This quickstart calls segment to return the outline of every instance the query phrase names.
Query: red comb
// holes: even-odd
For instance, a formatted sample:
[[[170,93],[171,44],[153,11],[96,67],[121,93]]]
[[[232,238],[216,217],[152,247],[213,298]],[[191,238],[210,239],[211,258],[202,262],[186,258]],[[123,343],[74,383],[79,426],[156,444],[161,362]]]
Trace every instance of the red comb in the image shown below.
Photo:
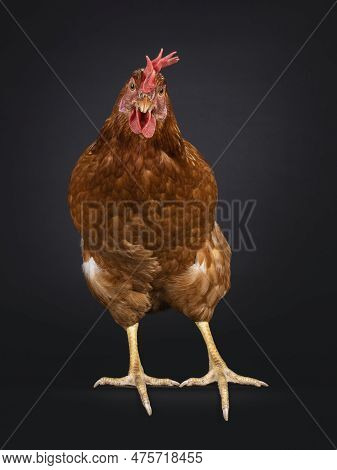
[[[147,56],[146,57],[147,64],[145,69],[143,70],[144,78],[142,85],[142,91],[147,92],[151,92],[155,87],[155,78],[156,74],[160,72],[160,70],[176,63],[179,61],[179,57],[175,55],[176,51],[173,52],[162,58],[163,51],[162,47],[160,51],[156,58],[152,60]]]

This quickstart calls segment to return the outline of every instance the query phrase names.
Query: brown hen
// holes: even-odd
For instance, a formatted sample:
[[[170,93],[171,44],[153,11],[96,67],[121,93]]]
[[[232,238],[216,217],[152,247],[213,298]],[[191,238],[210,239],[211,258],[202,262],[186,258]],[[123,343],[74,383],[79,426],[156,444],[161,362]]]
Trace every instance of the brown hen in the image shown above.
[[[238,375],[231,371],[221,357],[214,343],[209,326],[215,307],[230,288],[230,248],[215,220],[215,208],[217,200],[217,187],[212,170],[195,147],[183,138],[176,122],[161,69],[180,60],[174,53],[162,58],[162,49],[157,58],[151,61],[147,56],[147,67],[134,71],[122,89],[112,111],[95,142],[85,150],[72,172],[69,190],[69,203],[72,219],[82,236],[83,270],[90,290],[105,306],[116,322],[126,330],[130,348],[130,363],[128,375],[121,378],[102,377],[95,385],[135,386],[148,413],[152,413],[146,385],[163,386],[180,385],[174,380],[150,377],[144,373],[137,346],[137,333],[139,321],[149,312],[161,309],[168,305],[179,310],[196,323],[206,343],[209,359],[209,371],[204,377],[188,379],[179,386],[206,385],[213,382],[218,382],[224,418],[229,419],[228,381],[259,386],[267,384],[255,379]]]

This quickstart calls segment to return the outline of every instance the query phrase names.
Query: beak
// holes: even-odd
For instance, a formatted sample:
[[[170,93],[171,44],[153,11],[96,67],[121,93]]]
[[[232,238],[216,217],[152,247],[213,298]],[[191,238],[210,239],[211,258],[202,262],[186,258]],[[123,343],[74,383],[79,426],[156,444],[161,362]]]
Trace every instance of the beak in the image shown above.
[[[152,105],[152,101],[147,95],[143,95],[142,97],[137,100],[136,105],[141,112],[143,113],[147,113],[151,107]]]

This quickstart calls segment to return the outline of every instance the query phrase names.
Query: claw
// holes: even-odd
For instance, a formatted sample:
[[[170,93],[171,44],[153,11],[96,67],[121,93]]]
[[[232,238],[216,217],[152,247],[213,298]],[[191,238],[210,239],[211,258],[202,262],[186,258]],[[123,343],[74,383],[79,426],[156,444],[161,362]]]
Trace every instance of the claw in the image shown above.
[[[228,422],[229,408],[230,407],[224,407],[223,410],[223,416],[226,422],[227,420]]]
[[[109,383],[109,379],[107,377],[103,377],[101,378],[94,383],[93,388],[95,388],[99,386],[108,384]]]
[[[149,416],[153,415],[152,414],[152,409],[150,403],[151,402],[146,402],[145,401],[144,406]]]
[[[185,386],[190,386],[191,384],[191,379],[188,379],[186,380],[179,385],[180,389],[181,388]]]

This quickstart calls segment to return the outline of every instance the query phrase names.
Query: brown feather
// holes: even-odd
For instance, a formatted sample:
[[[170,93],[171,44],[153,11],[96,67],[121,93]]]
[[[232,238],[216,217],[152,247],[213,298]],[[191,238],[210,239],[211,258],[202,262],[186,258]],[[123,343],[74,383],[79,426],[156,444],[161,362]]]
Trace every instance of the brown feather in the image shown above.
[[[152,309],[168,303],[196,321],[209,320],[219,299],[228,291],[230,284],[230,248],[215,221],[214,211],[217,198],[217,186],[211,169],[194,146],[182,138],[168,98],[168,113],[164,122],[159,122],[153,138],[146,139],[130,131],[127,118],[117,108],[123,88],[110,117],[106,121],[96,141],[84,151],[72,172],[69,189],[69,206],[74,225],[82,233],[84,262],[94,261],[98,269],[94,276],[86,275],[90,289],[103,304],[107,306],[116,322],[125,327],[131,326]],[[95,250],[90,241],[91,220],[89,210],[82,210],[91,204],[100,216],[107,232],[99,231]],[[117,204],[122,204],[129,200],[128,212],[116,209]],[[146,210],[141,213],[136,208],[141,204],[145,204]],[[195,215],[196,203],[205,208]],[[140,78],[140,70],[134,73],[135,80]],[[185,204],[184,211],[179,210]]]

